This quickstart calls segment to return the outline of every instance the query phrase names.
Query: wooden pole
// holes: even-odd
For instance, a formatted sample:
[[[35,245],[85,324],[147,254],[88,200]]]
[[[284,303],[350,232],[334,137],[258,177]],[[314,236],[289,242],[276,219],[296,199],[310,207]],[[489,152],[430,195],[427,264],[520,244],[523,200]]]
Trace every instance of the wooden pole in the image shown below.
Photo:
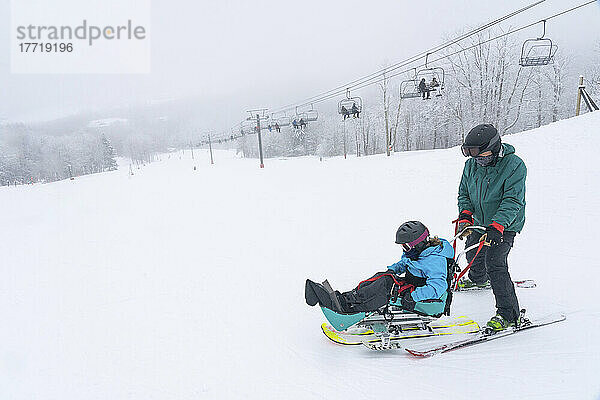
[[[582,90],[584,87],[584,80],[583,76],[580,76],[577,99],[576,112],[576,116],[579,116],[580,114],[581,100]]]

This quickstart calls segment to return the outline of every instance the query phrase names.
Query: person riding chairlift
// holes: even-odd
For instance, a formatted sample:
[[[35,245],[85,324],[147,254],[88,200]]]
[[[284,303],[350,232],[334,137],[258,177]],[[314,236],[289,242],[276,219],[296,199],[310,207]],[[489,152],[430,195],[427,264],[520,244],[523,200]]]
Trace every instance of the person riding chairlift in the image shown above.
[[[356,103],[353,103],[351,110],[352,115],[353,113],[354,118],[359,118],[360,114],[360,111],[356,105]]]
[[[345,120],[350,117],[350,111],[344,106],[342,106],[341,109],[341,113],[343,116],[343,120]]]
[[[420,93],[422,93],[423,99],[423,100],[428,99],[430,99],[430,90],[427,85],[425,78],[422,78],[419,84],[418,88]]]
[[[440,82],[437,80],[435,76],[432,79],[430,86],[431,89],[432,87],[432,90],[438,90],[436,96],[437,97],[441,97],[442,95],[441,90],[436,89],[438,88],[442,89],[441,88]]]

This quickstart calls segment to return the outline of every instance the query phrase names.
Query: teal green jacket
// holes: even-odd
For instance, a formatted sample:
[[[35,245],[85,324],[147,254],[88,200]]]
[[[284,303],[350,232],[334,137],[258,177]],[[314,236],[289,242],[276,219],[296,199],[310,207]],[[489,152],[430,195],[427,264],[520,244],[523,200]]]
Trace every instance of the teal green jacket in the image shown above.
[[[515,153],[514,147],[509,144],[503,144],[501,153],[495,165],[484,167],[478,166],[474,158],[469,158],[465,163],[459,188],[458,203],[459,213],[465,210],[472,211],[475,224],[486,226],[494,222],[504,226],[505,231],[511,231],[520,232],[524,226],[525,218],[525,183],[527,171],[524,163]]]

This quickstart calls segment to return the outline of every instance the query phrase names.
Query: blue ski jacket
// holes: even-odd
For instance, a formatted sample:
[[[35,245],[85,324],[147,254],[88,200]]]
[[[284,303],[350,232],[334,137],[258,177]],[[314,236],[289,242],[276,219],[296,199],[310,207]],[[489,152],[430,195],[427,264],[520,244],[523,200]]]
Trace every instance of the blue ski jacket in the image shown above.
[[[454,258],[454,250],[450,243],[444,239],[440,239],[442,243],[441,245],[429,247],[423,250],[416,261],[410,259],[403,254],[400,261],[388,266],[388,270],[392,270],[397,274],[401,274],[407,271],[417,277],[426,278],[426,285],[416,288],[411,294],[415,302],[431,299],[439,299],[448,290],[447,277],[447,258]]]

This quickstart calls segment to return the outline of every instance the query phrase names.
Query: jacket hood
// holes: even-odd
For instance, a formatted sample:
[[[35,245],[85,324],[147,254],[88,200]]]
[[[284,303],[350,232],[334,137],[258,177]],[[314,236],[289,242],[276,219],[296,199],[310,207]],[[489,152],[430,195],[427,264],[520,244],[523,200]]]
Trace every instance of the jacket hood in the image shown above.
[[[454,250],[450,243],[446,240],[440,238],[441,245],[428,247],[420,254],[420,257],[428,256],[433,254],[442,256],[448,258],[454,258]]]
[[[504,156],[515,153],[515,147],[507,143],[503,143],[502,146],[502,156]]]

